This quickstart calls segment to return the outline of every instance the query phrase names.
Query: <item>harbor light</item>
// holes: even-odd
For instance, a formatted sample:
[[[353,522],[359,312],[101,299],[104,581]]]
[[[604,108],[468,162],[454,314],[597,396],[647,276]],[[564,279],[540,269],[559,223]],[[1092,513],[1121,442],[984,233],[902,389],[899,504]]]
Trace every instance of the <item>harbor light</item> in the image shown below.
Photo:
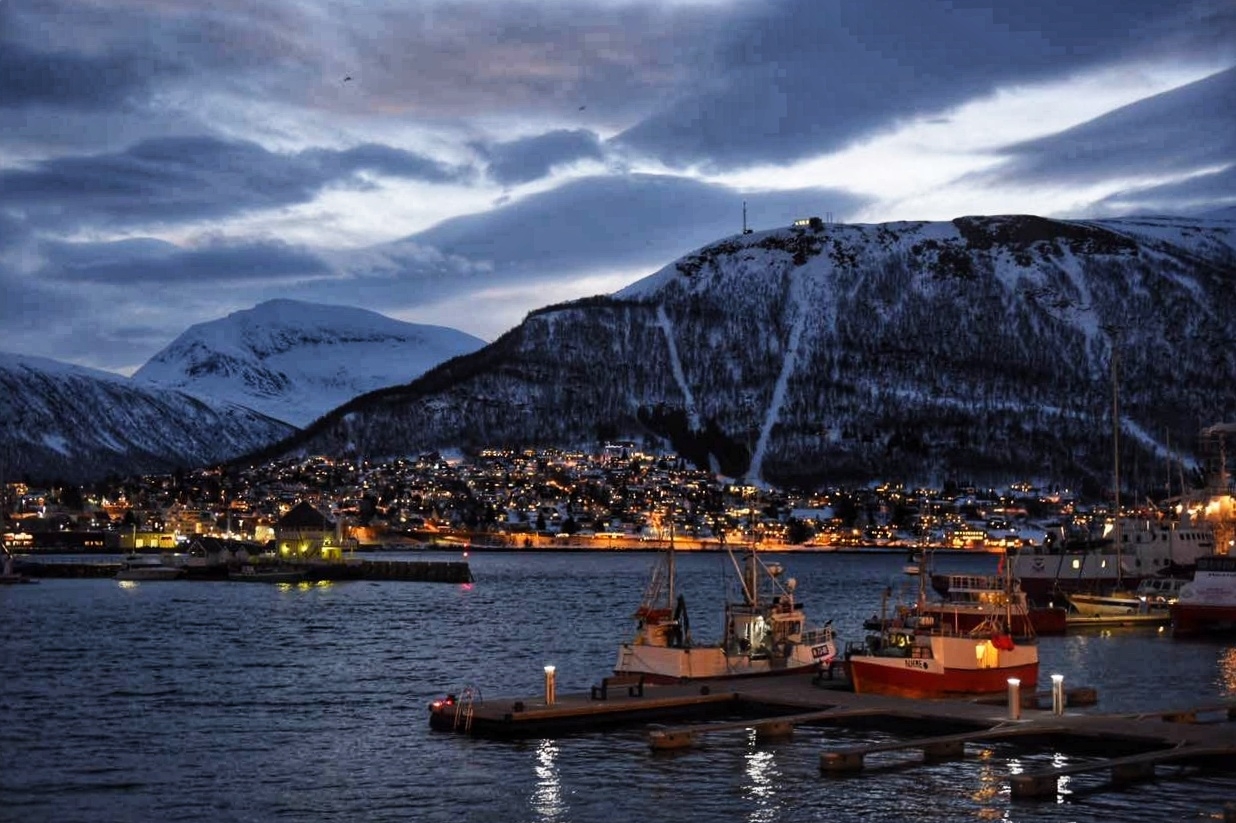
[[[554,705],[556,701],[556,669],[554,665],[547,665],[544,667],[545,681],[545,703],[548,707]]]
[[[1007,680],[1008,686],[1008,715],[1010,720],[1019,720],[1021,713],[1020,684],[1020,679],[1016,678],[1010,678]]]
[[[1052,710],[1054,715],[1063,715],[1064,711],[1064,695],[1063,684],[1064,678],[1062,674],[1051,674],[1052,688]]]

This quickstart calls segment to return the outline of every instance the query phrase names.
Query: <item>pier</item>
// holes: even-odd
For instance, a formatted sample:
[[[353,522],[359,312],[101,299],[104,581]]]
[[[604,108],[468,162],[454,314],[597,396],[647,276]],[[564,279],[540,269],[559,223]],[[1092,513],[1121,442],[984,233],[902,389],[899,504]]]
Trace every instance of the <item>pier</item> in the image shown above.
[[[398,581],[451,583],[458,584],[475,582],[467,561],[431,561],[365,560],[338,563],[282,564],[278,567],[304,571],[307,582],[360,580],[367,581]],[[38,561],[24,558],[15,565],[16,571],[34,578],[112,578],[122,569],[122,563],[115,561]],[[185,574],[179,581],[213,581],[228,580],[228,571],[240,568],[240,564],[220,564],[212,566],[185,566]]]
[[[1164,629],[1171,625],[1170,611],[1162,610],[1145,613],[1139,613],[1116,615],[1087,616],[1071,613],[1066,616],[1066,630],[1117,628],[1156,628]]]
[[[595,689],[586,694],[556,695],[552,670],[546,670],[546,694],[486,701],[469,691],[430,705],[430,727],[436,731],[497,739],[521,739],[603,731],[619,727],[648,726],[648,745],[653,752],[687,751],[704,736],[742,729],[754,730],[756,741],[790,740],[797,725],[831,725],[875,729],[900,736],[896,740],[824,750],[820,755],[820,774],[837,780],[864,771],[868,755],[892,752],[918,752],[920,764],[965,758],[967,747],[1000,743],[1100,755],[1096,759],[1010,775],[1011,796],[1025,801],[1056,796],[1060,777],[1084,773],[1109,773],[1111,788],[1157,779],[1156,766],[1191,766],[1236,771],[1236,701],[1134,714],[1081,713],[1077,708],[1095,704],[1096,690],[1084,687],[1054,695],[1031,692],[1023,695],[1015,708],[1006,700],[917,700],[852,693],[843,681],[804,676],[735,679],[662,686]]]

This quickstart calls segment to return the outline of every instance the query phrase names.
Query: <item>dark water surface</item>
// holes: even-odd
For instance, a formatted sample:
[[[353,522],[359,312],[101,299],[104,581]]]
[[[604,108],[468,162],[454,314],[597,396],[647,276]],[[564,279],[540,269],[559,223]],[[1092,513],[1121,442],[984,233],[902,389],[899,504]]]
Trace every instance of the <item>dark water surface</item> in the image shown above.
[[[0,587],[2,714],[0,725],[0,820],[25,821],[630,821],[1140,821],[1221,819],[1224,803],[1236,801],[1236,777],[1193,771],[1119,792],[1098,791],[1107,773],[1064,780],[1055,802],[1010,802],[1009,774],[1085,758],[1071,752],[1027,750],[1001,744],[971,750],[964,761],[920,766],[914,754],[872,756],[862,774],[842,779],[820,776],[818,755],[826,748],[882,739],[878,733],[820,727],[799,729],[789,742],[756,745],[745,731],[712,735],[684,754],[653,756],[641,730],[512,743],[467,739],[428,731],[426,704],[443,693],[471,686],[486,696],[536,695],[543,689],[543,665],[556,665],[559,693],[585,691],[611,668],[646,580],[652,554],[473,554],[474,585],[356,582],[298,587],[220,582],[120,583],[110,580],[43,580],[39,585]],[[1041,640],[1042,678],[1061,672],[1067,687],[1092,686],[1099,692],[1099,712],[1189,707],[1236,695],[1236,642],[1174,642],[1167,633],[1141,629],[1090,633]],[[861,639],[861,620],[879,609],[884,586],[912,587],[901,555],[791,554],[778,556],[814,620],[833,618],[843,641]],[[680,555],[679,571],[697,641],[719,633],[724,554]],[[991,572],[994,557],[942,557],[937,566]]]

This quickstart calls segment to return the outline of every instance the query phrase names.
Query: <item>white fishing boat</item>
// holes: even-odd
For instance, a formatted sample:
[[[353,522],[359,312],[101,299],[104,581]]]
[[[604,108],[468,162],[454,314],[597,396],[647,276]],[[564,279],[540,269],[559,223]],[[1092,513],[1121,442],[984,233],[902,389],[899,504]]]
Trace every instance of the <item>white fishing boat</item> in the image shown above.
[[[158,555],[150,555],[130,554],[125,557],[122,568],[115,574],[115,579],[121,581],[151,581],[174,580],[184,576],[184,567],[166,564]]]
[[[635,613],[636,631],[633,640],[620,644],[614,674],[639,676],[648,683],[673,683],[722,678],[775,675],[818,671],[829,667],[838,654],[831,622],[811,628],[801,605],[795,600],[796,580],[784,577],[780,564],[764,562],[753,544],[739,557],[732,548],[728,553],[739,584],[740,598],[724,604],[724,634],[717,643],[697,644],[691,635],[685,598],[676,591],[674,550],[672,539],[654,567],[642,604]]]

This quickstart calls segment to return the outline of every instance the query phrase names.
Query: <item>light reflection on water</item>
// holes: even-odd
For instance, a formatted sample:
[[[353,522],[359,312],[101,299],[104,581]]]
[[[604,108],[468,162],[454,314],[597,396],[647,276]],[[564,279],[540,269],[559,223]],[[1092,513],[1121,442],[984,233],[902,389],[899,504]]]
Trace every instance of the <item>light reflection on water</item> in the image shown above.
[[[1219,670],[1220,680],[1219,685],[1221,690],[1230,694],[1236,694],[1236,645],[1222,650],[1219,659]]]
[[[1072,754],[998,745],[971,750],[966,760],[926,764],[903,753],[869,757],[865,772],[842,778],[820,775],[822,750],[896,738],[892,733],[828,727],[802,727],[787,741],[755,741],[750,733],[722,733],[675,757],[653,757],[640,729],[509,744],[428,732],[425,706],[434,698],[470,685],[486,697],[542,694],[545,663],[555,663],[558,695],[587,691],[611,666],[645,582],[651,555],[471,554],[474,585],[361,582],[282,587],[222,582],[173,582],[122,588],[111,580],[55,580],[0,590],[0,667],[6,696],[0,734],[0,819],[40,821],[246,820],[609,821],[620,815],[637,820],[876,821],[1199,819],[1217,812],[1236,795],[1236,778],[1203,774],[1112,792],[1096,791],[1095,777],[1061,778],[1055,802],[1011,802],[1008,776],[1076,761]],[[1101,701],[1092,711],[1142,711],[1198,705],[1236,694],[1236,642],[1171,640],[1170,634],[1129,630],[1042,639],[1042,676],[1063,673],[1066,687],[1094,686]],[[905,587],[901,554],[880,556],[788,555],[780,558],[813,618],[833,619],[843,641],[861,638],[861,621],[878,609],[884,586]],[[717,601],[724,556],[684,556],[679,563],[694,634],[700,641],[718,635],[722,617]],[[954,558],[961,571],[988,571],[995,558]]]
[[[779,785],[783,782],[777,767],[774,750],[762,748],[755,729],[749,729],[746,736],[745,771],[746,778],[745,793],[752,803],[752,807],[746,818],[751,823],[768,823],[776,819],[776,802]]]
[[[537,747],[537,761],[536,770],[537,784],[533,799],[533,807],[537,819],[543,821],[557,821],[566,818],[569,810],[564,801],[556,762],[559,754],[558,746],[553,740],[542,740]]]

